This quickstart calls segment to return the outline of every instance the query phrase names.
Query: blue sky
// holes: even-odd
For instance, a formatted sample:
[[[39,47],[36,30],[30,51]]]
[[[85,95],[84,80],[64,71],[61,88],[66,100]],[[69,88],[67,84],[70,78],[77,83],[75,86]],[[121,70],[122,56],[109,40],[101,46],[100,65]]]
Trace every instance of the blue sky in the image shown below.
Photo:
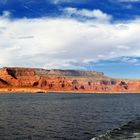
[[[11,12],[13,17],[16,18],[22,18],[24,17],[33,18],[37,17],[38,18],[46,16],[55,17],[59,16],[59,15],[63,14],[61,10],[61,9],[69,7],[72,7],[80,9],[89,9],[87,10],[99,9],[104,12],[113,16],[114,19],[119,20],[124,20],[133,19],[140,14],[139,5],[140,7],[140,1],[138,0],[76,0],[78,1],[72,0],[38,0],[40,1],[34,0],[11,0],[13,1],[7,0],[0,0],[0,7],[1,15],[3,11],[6,10]]]
[[[101,71],[108,75],[113,77],[140,78],[140,45],[139,41],[140,39],[139,35],[140,31],[140,0],[0,0],[0,49],[4,51],[0,51],[0,66],[13,66],[36,67],[48,68],[75,69],[84,69]]]

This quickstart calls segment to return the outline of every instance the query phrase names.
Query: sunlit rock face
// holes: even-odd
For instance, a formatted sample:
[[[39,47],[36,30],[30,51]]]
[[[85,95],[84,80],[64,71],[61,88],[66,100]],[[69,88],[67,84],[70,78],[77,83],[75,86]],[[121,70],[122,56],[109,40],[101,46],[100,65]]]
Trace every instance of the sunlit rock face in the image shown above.
[[[79,92],[85,92],[100,93],[107,92],[111,93],[120,92],[140,92],[140,81],[138,80],[132,80],[114,79],[106,76],[102,73],[93,71],[88,71],[68,70],[47,70],[43,69],[25,68],[11,68],[5,67],[0,69],[0,89],[7,88],[16,89],[21,88],[26,90],[27,88],[34,89],[41,89],[47,91],[58,91]]]

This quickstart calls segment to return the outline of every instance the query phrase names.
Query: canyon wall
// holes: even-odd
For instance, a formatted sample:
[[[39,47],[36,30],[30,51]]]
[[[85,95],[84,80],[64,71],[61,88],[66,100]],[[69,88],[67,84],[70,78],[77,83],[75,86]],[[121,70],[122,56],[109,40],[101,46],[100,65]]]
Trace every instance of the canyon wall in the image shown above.
[[[138,80],[132,80],[116,79],[105,76],[103,73],[92,71],[88,71],[68,70],[47,70],[43,69],[23,68],[13,68],[3,67],[5,68],[0,68],[0,91],[7,89],[10,89],[7,91],[16,91],[15,88],[18,91],[19,88],[26,92],[27,89],[31,89],[31,91],[35,91],[39,92],[43,91],[50,92],[59,92],[63,91],[70,92],[79,92],[104,93],[114,93],[123,92],[121,93],[129,92],[131,93],[140,92],[140,81]]]

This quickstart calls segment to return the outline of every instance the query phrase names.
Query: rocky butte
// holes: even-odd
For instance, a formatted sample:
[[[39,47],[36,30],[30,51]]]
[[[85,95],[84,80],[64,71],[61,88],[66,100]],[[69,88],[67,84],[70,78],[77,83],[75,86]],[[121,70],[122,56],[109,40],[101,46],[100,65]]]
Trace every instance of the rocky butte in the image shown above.
[[[51,70],[41,69],[29,68],[3,67],[5,68],[0,68],[0,92],[37,92],[35,93],[42,92],[68,92],[89,93],[140,93],[140,80],[139,80],[117,79],[106,76],[102,73],[94,71],[89,71],[69,70]]]

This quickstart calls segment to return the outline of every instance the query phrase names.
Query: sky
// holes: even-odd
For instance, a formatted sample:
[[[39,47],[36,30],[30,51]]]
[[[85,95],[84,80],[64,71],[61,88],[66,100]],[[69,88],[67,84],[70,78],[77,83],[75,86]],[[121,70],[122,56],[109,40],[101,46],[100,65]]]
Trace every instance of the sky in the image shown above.
[[[127,78],[140,79],[140,7],[140,0],[0,0],[0,67],[10,66],[19,67],[30,67],[52,69],[69,69],[92,70],[103,72],[109,76],[121,78]]]

